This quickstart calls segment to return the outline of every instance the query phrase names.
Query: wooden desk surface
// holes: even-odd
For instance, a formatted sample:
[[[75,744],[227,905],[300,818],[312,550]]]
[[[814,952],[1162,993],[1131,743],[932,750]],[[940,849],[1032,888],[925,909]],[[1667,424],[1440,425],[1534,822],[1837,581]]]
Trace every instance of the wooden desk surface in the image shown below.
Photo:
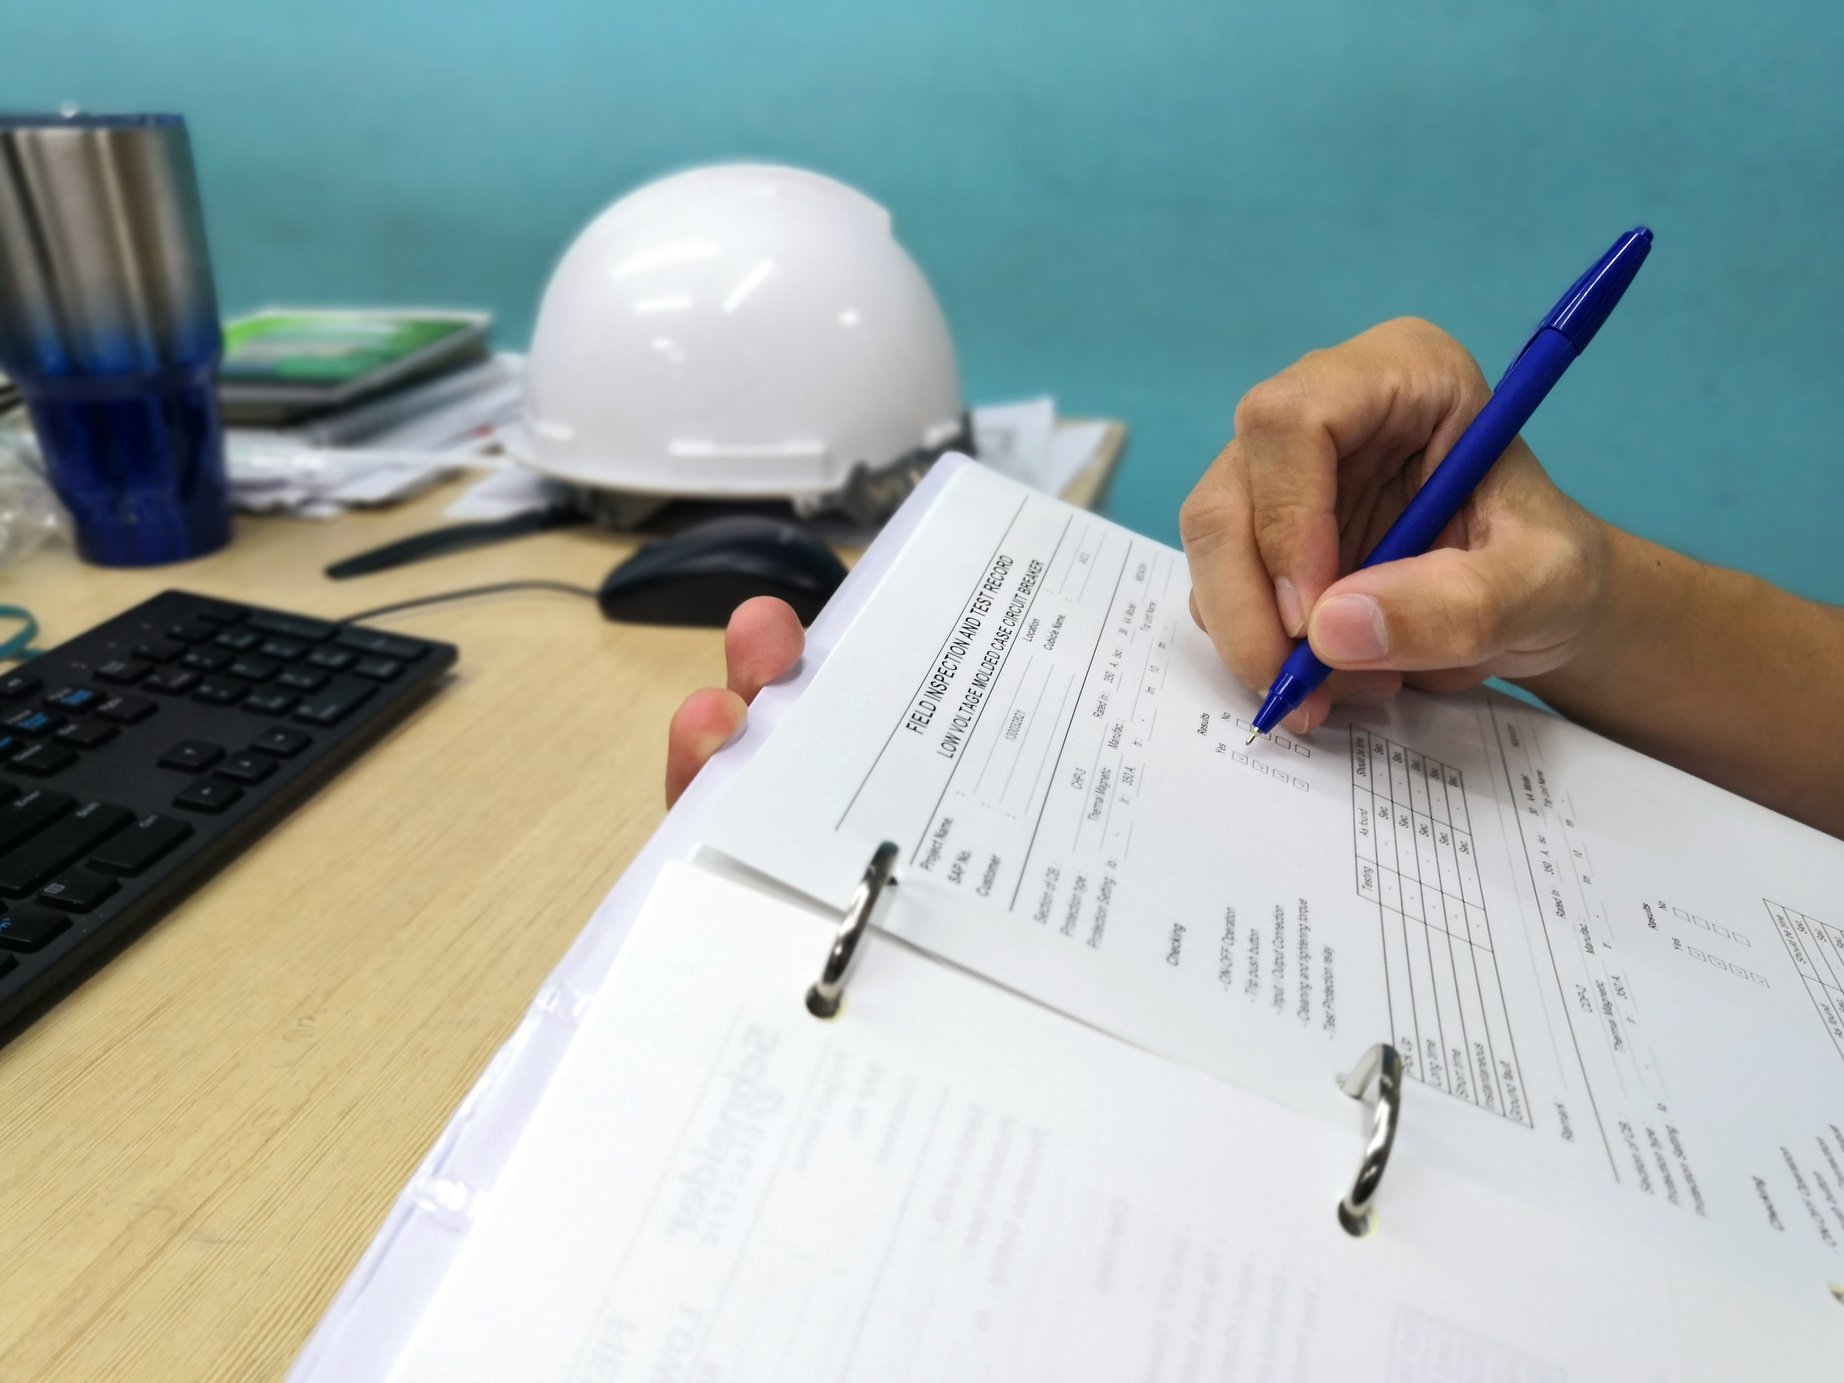
[[[276,1378],[288,1367],[411,1173],[541,983],[661,817],[665,724],[686,691],[723,680],[719,633],[615,627],[579,597],[524,593],[402,613],[377,624],[459,644],[462,656],[451,684],[0,1053],[0,1380]],[[327,561],[438,523],[453,486],[402,508],[327,522],[241,518],[230,549],[193,563],[138,573],[83,567],[65,550],[42,552],[0,575],[6,600],[33,609],[51,646],[169,586],[329,617],[453,587],[540,576],[594,586],[634,543],[588,529],[560,532],[337,584],[321,575]],[[1071,496],[1092,502],[1119,450],[1115,446]]]

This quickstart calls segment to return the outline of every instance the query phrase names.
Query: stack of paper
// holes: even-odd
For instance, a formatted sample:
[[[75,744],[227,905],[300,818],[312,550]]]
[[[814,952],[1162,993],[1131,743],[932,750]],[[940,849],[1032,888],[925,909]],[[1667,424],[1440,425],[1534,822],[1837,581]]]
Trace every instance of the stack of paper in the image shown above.
[[[345,409],[284,428],[233,428],[226,431],[226,460],[235,503],[248,512],[288,512],[310,517],[331,517],[347,507],[387,504],[407,499],[464,468],[496,467],[499,463],[486,457],[496,450],[501,429],[515,423],[522,414],[522,356],[502,354]]]
[[[1844,845],[1524,704],[1485,691],[1339,713],[1321,733],[1243,745],[1254,705],[1189,618],[1182,554],[952,458],[932,472],[815,624],[802,667],[756,700],[745,735],[715,758],[623,881],[423,1169],[300,1365],[303,1378],[488,1379],[1471,1379],[1832,1377],[1844,1306],[1844,934]],[[1334,1215],[1373,1117],[1337,1081],[1377,1041],[1399,1050],[1408,1079],[1373,1236],[1351,1238]],[[882,840],[900,848],[895,897],[835,1019],[814,1018],[803,1001],[865,861]]]

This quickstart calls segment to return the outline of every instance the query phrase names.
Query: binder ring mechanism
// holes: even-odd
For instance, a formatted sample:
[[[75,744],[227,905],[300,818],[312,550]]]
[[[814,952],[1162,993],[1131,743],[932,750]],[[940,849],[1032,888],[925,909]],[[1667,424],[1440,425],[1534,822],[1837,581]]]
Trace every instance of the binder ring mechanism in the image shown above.
[[[898,854],[898,845],[885,840],[875,850],[851,903],[839,926],[819,980],[806,993],[806,1008],[816,1017],[828,1019],[837,1015],[843,1002],[845,987],[863,948],[864,939],[871,929],[881,901],[897,885],[892,870]]]
[[[1400,1115],[1402,1084],[1402,1065],[1400,1055],[1392,1045],[1380,1043],[1370,1047],[1353,1071],[1340,1082],[1344,1094],[1359,1100],[1365,1099],[1373,1082],[1378,1092],[1370,1132],[1353,1186],[1338,1206],[1338,1221],[1347,1233],[1360,1238],[1375,1228],[1371,1210],[1392,1150]]]

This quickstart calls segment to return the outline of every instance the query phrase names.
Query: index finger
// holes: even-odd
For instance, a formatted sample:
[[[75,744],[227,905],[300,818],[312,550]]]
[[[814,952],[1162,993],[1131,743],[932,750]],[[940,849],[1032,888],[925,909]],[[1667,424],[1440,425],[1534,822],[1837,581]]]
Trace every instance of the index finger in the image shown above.
[[[1277,613],[1273,589],[1266,576],[1251,533],[1246,469],[1236,443],[1232,442],[1207,470],[1181,509],[1180,530],[1192,582],[1192,613],[1232,675],[1257,694],[1267,687],[1292,647]],[[1289,727],[1302,732],[1324,720],[1329,700],[1322,689],[1288,719]]]
[[[1332,349],[1311,353],[1245,395],[1236,413],[1236,438],[1247,466],[1253,534],[1284,625],[1296,638],[1304,629],[1306,616],[1339,573],[1340,483],[1393,480],[1408,457],[1424,452],[1424,468],[1438,461],[1477,409],[1485,384],[1469,354],[1447,334],[1419,319],[1400,319],[1379,325]]]

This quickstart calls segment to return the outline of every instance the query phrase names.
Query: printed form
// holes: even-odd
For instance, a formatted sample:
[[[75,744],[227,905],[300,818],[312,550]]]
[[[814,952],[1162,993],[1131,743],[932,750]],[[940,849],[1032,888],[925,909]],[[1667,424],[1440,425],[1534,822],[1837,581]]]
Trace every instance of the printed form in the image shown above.
[[[1844,1276],[1844,844],[1498,694],[1406,695],[1389,708],[1337,714],[1323,730],[1244,745],[1255,700],[1230,677],[1190,618],[1183,554],[968,464],[952,479],[829,658],[712,809],[703,838],[735,860],[832,906],[843,906],[877,841],[901,846],[900,888],[885,925],[924,949],[1103,1030],[1305,1112],[1323,1112],[1322,1091],[1375,1040],[1393,1041],[1410,1075],[1399,1158],[1425,1157],[1492,1187],[1597,1223],[1614,1216],[1733,1272],[1810,1297]]]
[[[1332,1206],[1354,1163],[1364,1110],[1323,1087],[1343,1126],[1291,1114],[1214,1078],[1148,1054],[883,938],[874,938],[837,1020],[812,1018],[801,999],[830,938],[825,919],[693,866],[668,867],[498,1185],[478,1200],[466,1245],[391,1376],[396,1380],[569,1380],[573,1383],[808,1383],[834,1379],[1181,1383],[1185,1380],[1467,1379],[1543,1383],[1574,1377],[1799,1376],[1832,1345],[1831,1320],[1717,1281],[1428,1167],[1393,1166],[1381,1232],[1359,1241],[1338,1229]]]

